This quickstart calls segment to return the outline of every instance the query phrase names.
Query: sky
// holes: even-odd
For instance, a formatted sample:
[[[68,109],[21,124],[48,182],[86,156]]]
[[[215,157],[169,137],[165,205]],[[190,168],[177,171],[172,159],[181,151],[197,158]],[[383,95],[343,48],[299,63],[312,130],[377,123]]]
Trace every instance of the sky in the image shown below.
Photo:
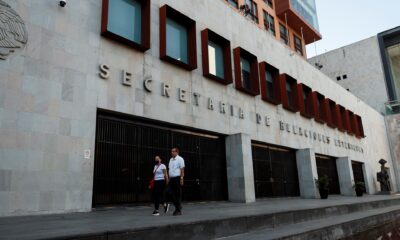
[[[322,36],[322,40],[316,42],[317,54],[321,54],[334,49],[374,36],[381,32],[395,27],[400,25],[400,0],[316,0],[318,19],[319,17],[319,28]],[[315,56],[315,45],[310,43],[307,47],[307,53],[308,57]]]

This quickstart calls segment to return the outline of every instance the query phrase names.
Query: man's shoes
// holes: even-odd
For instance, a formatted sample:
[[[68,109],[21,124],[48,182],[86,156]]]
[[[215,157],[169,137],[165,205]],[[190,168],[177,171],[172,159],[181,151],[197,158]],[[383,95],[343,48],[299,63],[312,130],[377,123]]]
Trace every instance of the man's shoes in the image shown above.
[[[169,210],[170,204],[168,203],[164,205],[164,213],[167,213]]]
[[[158,211],[156,210],[151,214],[154,216],[159,216],[160,215]]]
[[[181,211],[174,211],[173,216],[178,216],[182,215]]]

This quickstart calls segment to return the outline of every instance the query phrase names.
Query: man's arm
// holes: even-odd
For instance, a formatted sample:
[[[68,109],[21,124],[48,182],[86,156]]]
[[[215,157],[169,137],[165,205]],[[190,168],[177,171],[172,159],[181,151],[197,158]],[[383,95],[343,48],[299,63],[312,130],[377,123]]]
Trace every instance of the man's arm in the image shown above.
[[[184,167],[182,168],[180,168],[180,183],[182,187],[184,183]]]

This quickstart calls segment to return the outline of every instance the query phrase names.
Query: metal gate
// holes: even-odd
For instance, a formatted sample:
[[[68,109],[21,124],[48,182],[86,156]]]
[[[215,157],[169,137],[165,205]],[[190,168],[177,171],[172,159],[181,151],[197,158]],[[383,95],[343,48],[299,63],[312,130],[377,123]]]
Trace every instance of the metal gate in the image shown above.
[[[199,133],[172,128],[167,128],[157,125],[148,124],[138,121],[123,119],[107,115],[99,114],[97,119],[94,175],[93,206],[121,204],[137,204],[151,202],[151,195],[147,187],[152,174],[154,157],[159,154],[168,167],[171,147],[175,146],[180,148],[180,154],[185,160],[185,185],[183,189],[183,201],[196,201],[227,200],[227,192],[225,146],[224,137]]]
[[[300,195],[299,188],[297,166],[295,152],[292,150],[265,145],[257,144],[252,143],[253,164],[255,184],[255,192],[257,198],[268,197],[281,197],[298,196]]]
[[[340,194],[340,188],[338,174],[337,170],[336,159],[334,158],[320,155],[316,155],[316,159],[317,171],[319,177],[324,175],[328,176],[329,180],[330,180],[329,185],[329,193],[332,194]]]
[[[353,172],[354,182],[362,182],[365,186],[365,181],[363,171],[363,163],[354,161],[352,161],[352,168]],[[364,188],[364,192],[366,192],[366,188]]]

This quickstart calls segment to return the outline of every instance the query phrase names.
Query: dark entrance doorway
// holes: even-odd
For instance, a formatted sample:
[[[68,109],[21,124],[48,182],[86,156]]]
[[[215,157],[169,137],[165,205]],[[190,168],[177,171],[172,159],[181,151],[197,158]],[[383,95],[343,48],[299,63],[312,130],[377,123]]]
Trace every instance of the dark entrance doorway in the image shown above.
[[[363,182],[365,187],[365,183],[363,169],[363,163],[354,161],[352,161],[352,167],[354,180],[355,184],[357,182]],[[364,193],[366,193],[366,188],[364,188]]]
[[[300,195],[299,188],[297,166],[295,152],[292,150],[268,145],[252,143],[253,164],[255,184],[255,188],[256,198],[271,197],[283,197],[298,196]]]
[[[97,120],[95,155],[93,201],[93,206],[123,204],[137,204],[151,202],[151,195],[147,187],[152,174],[154,157],[159,154],[168,167],[171,147],[175,146],[180,148],[180,154],[185,160],[185,184],[183,195],[183,201],[215,201],[227,199],[227,187],[225,145],[225,137],[184,130],[169,126],[160,126],[160,124],[146,123],[142,120],[131,119],[99,112]]]
[[[336,162],[336,158],[328,157],[329,156],[316,155],[316,159],[317,171],[319,177],[324,175],[328,176],[329,180],[330,180],[329,185],[329,194],[340,194],[340,188],[338,175]]]

